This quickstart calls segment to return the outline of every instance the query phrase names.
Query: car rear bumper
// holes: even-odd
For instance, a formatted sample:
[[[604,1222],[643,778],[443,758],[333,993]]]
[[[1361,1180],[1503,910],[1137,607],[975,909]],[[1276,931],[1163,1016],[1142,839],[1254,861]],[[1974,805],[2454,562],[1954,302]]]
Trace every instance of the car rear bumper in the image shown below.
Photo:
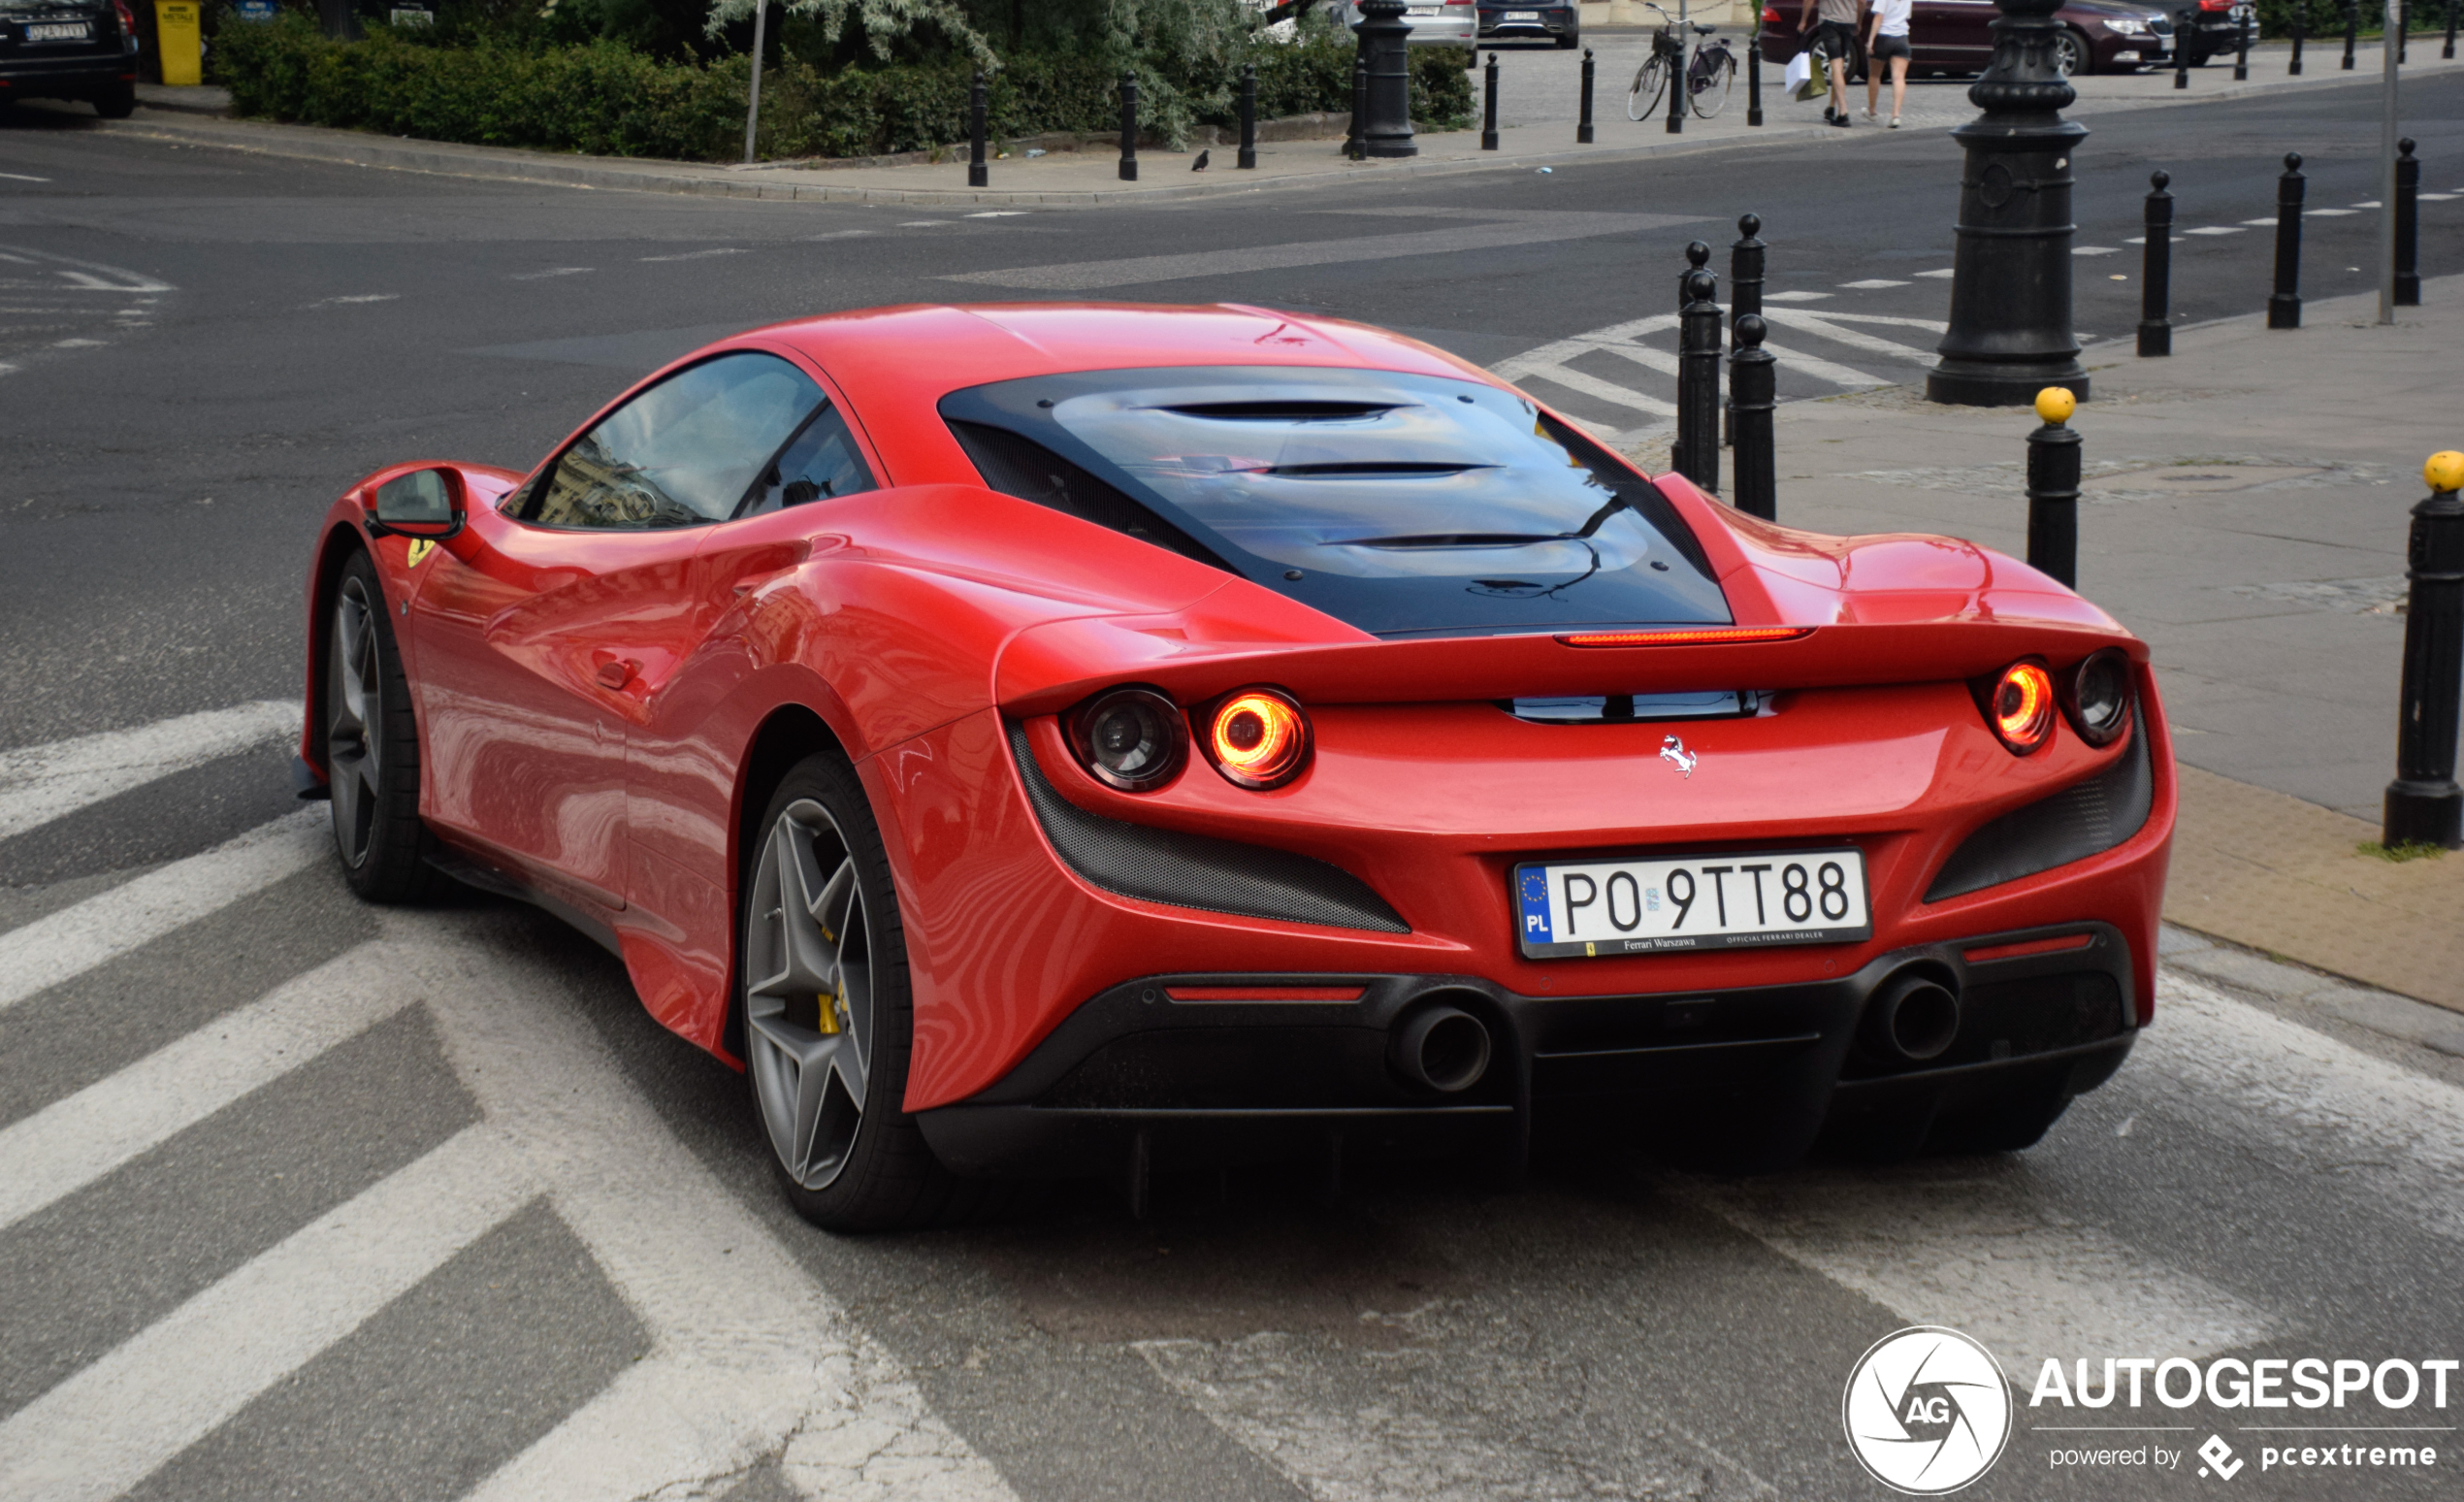
[[[0,94],[32,97],[74,97],[136,80],[137,64],[135,54],[117,52],[99,54],[90,52],[70,56],[46,57],[16,54],[0,56]]]
[[[1621,1141],[1672,1153],[1772,1165],[1802,1156],[1833,1109],[1856,1112],[1897,1100],[1953,1111],[2017,1091],[2051,1091],[2063,1098],[2097,1087],[2117,1069],[2136,1037],[2133,950],[2115,925],[2086,922],[1896,949],[1844,977],[1806,983],[1586,996],[1523,996],[1474,975],[1196,973],[1149,976],[1107,989],[1078,1009],[1001,1082],[971,1099],[918,1114],[935,1154],[959,1172],[1058,1177],[1109,1170],[1135,1148],[1159,1167],[1208,1165],[1310,1152],[1340,1133],[1345,1151],[1521,1153],[1536,1122],[1574,1114],[1619,1122]],[[1939,1056],[1920,1062],[1892,1053],[1864,1024],[1876,994],[1910,972],[1947,984],[1961,1001],[1957,1037]],[[1395,1056],[1405,1025],[1434,1007],[1454,1007],[1481,1022],[1493,1047],[1476,1081],[1451,1094],[1412,1082]]]
[[[1571,5],[1516,7],[1509,11],[1483,10],[1479,15],[1478,33],[1482,38],[1512,39],[1516,37],[1556,36],[1579,31],[1580,8]],[[1537,19],[1507,21],[1502,17],[1508,14],[1520,15],[1527,10],[1533,12]]]

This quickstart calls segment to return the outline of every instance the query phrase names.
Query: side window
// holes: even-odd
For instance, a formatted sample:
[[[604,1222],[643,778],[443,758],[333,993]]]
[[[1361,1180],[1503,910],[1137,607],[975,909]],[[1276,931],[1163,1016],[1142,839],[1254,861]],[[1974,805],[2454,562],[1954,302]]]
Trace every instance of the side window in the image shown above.
[[[818,500],[851,495],[877,487],[840,413],[827,404],[810,419],[762,477],[745,506],[744,515],[759,514]]]
[[[771,457],[824,399],[817,385],[787,361],[764,353],[742,352],[718,357],[682,371],[636,396],[569,446],[531,489],[523,519],[550,526],[609,530],[639,530],[702,524],[731,517]]]

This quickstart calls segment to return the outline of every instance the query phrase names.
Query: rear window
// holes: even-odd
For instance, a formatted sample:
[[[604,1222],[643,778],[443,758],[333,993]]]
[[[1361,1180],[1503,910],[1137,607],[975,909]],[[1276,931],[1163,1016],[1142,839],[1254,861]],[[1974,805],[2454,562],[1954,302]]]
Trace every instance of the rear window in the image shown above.
[[[1229,569],[1379,635],[1462,634],[1607,623],[1727,622],[1730,612],[1693,539],[1660,493],[1604,450],[1511,393],[1475,381],[1379,372],[1262,367],[1083,373],[1004,382],[953,393],[940,408],[991,487],[1092,519]]]

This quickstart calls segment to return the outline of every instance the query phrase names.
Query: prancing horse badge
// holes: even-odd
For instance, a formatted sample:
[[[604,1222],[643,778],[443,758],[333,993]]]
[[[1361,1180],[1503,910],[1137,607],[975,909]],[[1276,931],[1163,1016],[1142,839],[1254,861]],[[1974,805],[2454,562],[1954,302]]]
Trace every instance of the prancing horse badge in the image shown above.
[[[1687,751],[1680,737],[1672,734],[1665,736],[1658,756],[1672,765],[1689,780],[1700,755]]]

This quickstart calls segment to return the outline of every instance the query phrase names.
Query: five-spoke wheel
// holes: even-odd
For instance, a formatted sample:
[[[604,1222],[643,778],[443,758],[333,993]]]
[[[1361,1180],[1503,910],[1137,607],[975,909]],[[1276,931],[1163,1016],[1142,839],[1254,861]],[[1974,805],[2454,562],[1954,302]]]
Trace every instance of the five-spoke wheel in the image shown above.
[[[419,898],[434,891],[438,877],[426,863],[426,837],[418,813],[420,768],[416,726],[375,567],[366,553],[355,553],[340,570],[334,586],[326,637],[322,712],[333,833],[347,881],[363,898],[387,903]]]
[[[789,803],[771,825],[754,869],[745,950],[747,1061],[765,1130],[789,1179],[807,1192],[826,1189],[845,1171],[864,1123],[871,1051],[876,1032],[869,918],[849,842],[827,810],[811,799]]]

